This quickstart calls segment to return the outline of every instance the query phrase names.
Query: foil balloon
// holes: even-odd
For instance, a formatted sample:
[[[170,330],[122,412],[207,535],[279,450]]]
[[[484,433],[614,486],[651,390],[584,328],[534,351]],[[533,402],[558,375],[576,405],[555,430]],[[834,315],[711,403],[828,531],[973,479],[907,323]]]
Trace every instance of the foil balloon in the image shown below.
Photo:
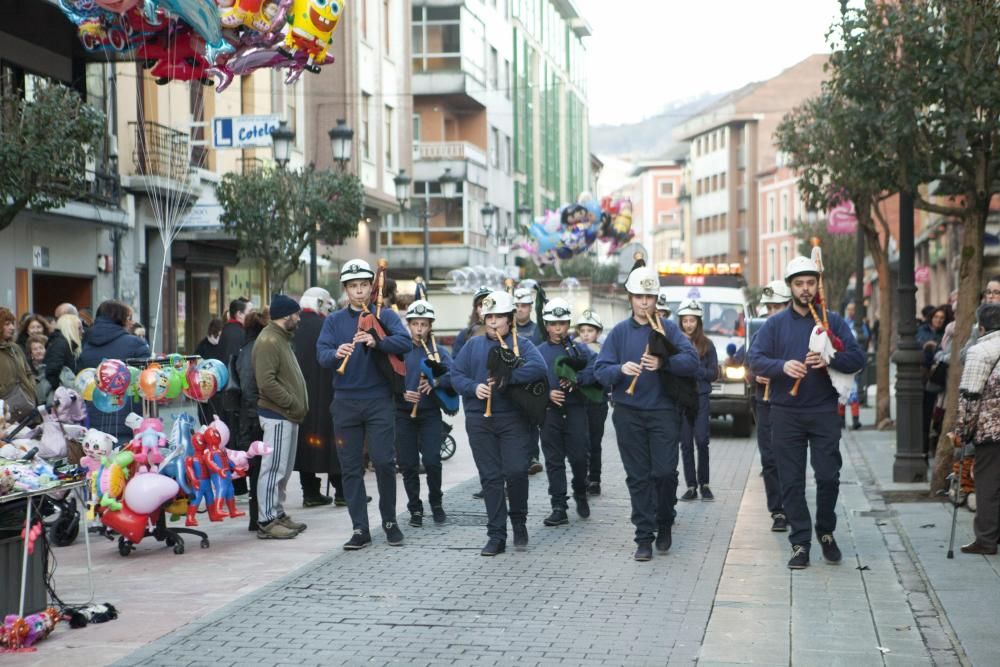
[[[165,399],[168,387],[167,375],[158,365],[152,364],[141,372],[139,378],[138,389],[141,396],[145,399],[151,401],[157,401]]]
[[[93,368],[87,368],[82,370],[77,374],[74,386],[78,393],[83,399],[88,401],[92,400],[93,394],[96,387],[97,371]]]
[[[97,388],[103,392],[111,395],[120,397],[126,393],[131,381],[131,375],[127,365],[122,361],[115,359],[105,359],[97,368]]]
[[[201,369],[210,373],[216,378],[216,388],[223,388],[228,384],[229,376],[228,370],[225,365],[219,359],[206,359],[201,361],[198,365]]]
[[[153,21],[157,11],[162,11],[172,15],[194,30],[205,41],[205,49],[204,56],[210,63],[214,63],[222,56],[230,54],[234,51],[234,47],[226,41],[223,35],[217,7],[215,0],[144,0],[144,7],[148,20]]]
[[[123,14],[130,10],[138,5],[140,0],[94,0],[95,4],[100,7],[109,11],[119,14]]]
[[[134,544],[139,542],[143,539],[148,521],[148,516],[135,511],[126,504],[122,504],[121,508],[115,511],[106,511],[101,514],[101,523],[118,533]]]
[[[124,402],[121,396],[112,395],[105,392],[95,387],[91,401],[96,409],[104,413],[115,413],[121,410],[124,406]]]
[[[179,490],[179,485],[174,479],[157,473],[148,472],[138,474],[129,481],[125,487],[123,499],[126,506],[142,514],[150,514],[176,496]]]
[[[290,26],[283,44],[278,50],[291,59],[302,52],[308,57],[304,67],[308,72],[319,73],[321,64],[326,60],[328,49],[344,8],[345,0],[293,0],[289,21]]]

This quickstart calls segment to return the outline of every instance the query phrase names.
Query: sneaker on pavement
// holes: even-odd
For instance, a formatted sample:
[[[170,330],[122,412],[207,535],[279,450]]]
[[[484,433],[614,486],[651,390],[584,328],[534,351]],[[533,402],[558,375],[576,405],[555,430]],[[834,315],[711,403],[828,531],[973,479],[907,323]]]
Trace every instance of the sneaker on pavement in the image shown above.
[[[672,545],[672,531],[671,526],[662,526],[659,528],[655,543],[656,550],[662,552],[668,552]]]
[[[700,492],[702,501],[714,501],[714,495],[708,485],[701,485]]]
[[[974,513],[976,512],[977,504],[976,493],[971,491],[966,497],[966,506],[969,511]]]
[[[962,546],[961,545],[960,550],[962,553],[979,555],[994,555],[998,552],[996,547],[991,548],[980,544],[974,541],[970,543]]]
[[[574,499],[577,514],[582,518],[589,518],[591,513],[588,500],[586,495],[576,495]]]
[[[784,513],[776,512],[771,515],[772,523],[771,531],[776,532],[787,532],[788,528],[787,519]]]
[[[634,554],[634,560],[642,562],[649,561],[651,560],[653,555],[651,543],[645,542],[637,544],[637,548]]]
[[[275,520],[287,527],[298,532],[303,532],[307,529],[307,524],[294,521],[289,515],[285,514]]]
[[[335,496],[333,502],[336,507],[344,507],[348,505],[346,498],[342,496]]]
[[[389,521],[384,523],[383,527],[386,534],[387,543],[391,546],[402,546],[404,538],[403,534],[399,528],[398,523],[394,521]]]
[[[434,522],[439,524],[447,522],[447,517],[446,513],[441,505],[432,505],[431,507],[433,519]]]
[[[298,531],[289,528],[276,519],[258,528],[257,535],[258,539],[293,539],[298,535]]]
[[[794,545],[792,549],[792,556],[787,564],[789,569],[805,569],[809,564],[809,548],[803,545]]]
[[[423,512],[411,512],[410,514],[409,525],[413,527],[422,527],[423,523]]]
[[[480,500],[484,498],[484,490],[481,488],[480,490],[473,494],[473,497]]]
[[[371,545],[372,541],[370,533],[368,530],[360,529],[355,529],[350,540],[343,545],[344,550],[359,550],[367,547]]]
[[[590,495],[596,496],[601,495],[601,486],[600,482],[596,481],[591,481],[588,486],[587,493]]]
[[[483,548],[481,551],[481,556],[488,557],[492,557],[505,552],[505,542],[496,538],[491,538]]]
[[[852,426],[854,431],[855,430],[859,430],[863,427],[862,426],[860,419],[856,418],[854,418]]]
[[[324,495],[310,495],[308,496],[304,496],[303,501],[303,506],[306,508],[330,505],[334,502],[334,498]]]
[[[543,467],[541,463],[536,459],[532,459],[530,463],[529,471],[529,475],[534,475],[543,471]]]
[[[566,511],[562,509],[553,509],[550,515],[543,520],[543,524],[550,527],[555,526],[568,524],[569,523]]]
[[[839,563],[842,559],[842,554],[832,534],[825,534],[820,536],[819,540],[821,547],[824,559],[832,563]]]
[[[692,501],[697,499],[698,495],[696,487],[689,487],[687,490],[680,498],[681,501]]]
[[[519,551],[523,551],[527,548],[529,540],[526,524],[518,524],[513,526],[514,548]]]

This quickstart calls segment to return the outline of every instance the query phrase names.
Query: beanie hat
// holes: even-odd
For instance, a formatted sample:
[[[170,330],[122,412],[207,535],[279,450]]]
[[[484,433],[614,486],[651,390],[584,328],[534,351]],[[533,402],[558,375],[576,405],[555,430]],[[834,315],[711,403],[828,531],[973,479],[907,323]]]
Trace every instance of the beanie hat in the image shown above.
[[[279,294],[272,295],[269,309],[270,317],[272,321],[280,319],[296,313],[300,311],[300,306],[295,300],[285,295]]]

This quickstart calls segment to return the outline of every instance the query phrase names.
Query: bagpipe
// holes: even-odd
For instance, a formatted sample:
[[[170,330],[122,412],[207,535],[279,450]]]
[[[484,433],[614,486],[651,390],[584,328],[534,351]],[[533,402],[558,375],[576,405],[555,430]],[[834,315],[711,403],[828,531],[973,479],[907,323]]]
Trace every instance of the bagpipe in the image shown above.
[[[431,385],[433,389],[431,396],[440,409],[449,416],[454,416],[458,412],[460,404],[460,397],[453,389],[438,386],[439,378],[447,374],[448,370],[441,362],[441,358],[434,335],[430,334],[430,349],[422,338],[419,342],[426,354],[426,358],[420,361],[420,373]],[[416,419],[419,402],[414,404],[410,416]]]
[[[582,356],[574,343],[566,339],[562,343],[567,353],[556,358],[554,362],[554,373],[561,380],[565,380],[569,387],[569,391],[577,390],[590,402],[599,403],[603,402],[603,390],[598,383],[582,385],[578,382],[578,373],[587,367],[587,360]]]
[[[543,379],[538,381],[524,384],[510,384],[513,370],[526,364],[520,354],[516,325],[511,330],[513,348],[508,347],[502,336],[498,336],[499,346],[491,348],[487,361],[487,370],[493,382],[492,390],[507,394],[518,409],[535,425],[541,425],[544,421],[549,399],[547,381]],[[487,401],[484,417],[492,417],[492,392]]]
[[[385,339],[388,335],[385,327],[380,320],[384,299],[385,279],[388,263],[386,259],[380,259],[378,263],[378,269],[373,282],[372,295],[369,304],[362,304],[362,312],[358,318],[357,332],[366,332],[370,334],[378,341]],[[402,356],[395,354],[383,352],[373,347],[375,365],[381,374],[389,383],[392,393],[398,395],[404,393],[405,387],[406,365]],[[336,372],[341,375],[345,374],[347,365],[352,355],[347,354]],[[374,306],[374,314],[370,306]]]

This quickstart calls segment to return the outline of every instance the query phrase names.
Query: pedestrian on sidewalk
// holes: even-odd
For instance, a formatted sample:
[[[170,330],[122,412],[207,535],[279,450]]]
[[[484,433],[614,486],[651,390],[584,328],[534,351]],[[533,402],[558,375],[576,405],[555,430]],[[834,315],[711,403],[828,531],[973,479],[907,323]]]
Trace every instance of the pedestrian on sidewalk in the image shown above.
[[[682,331],[692,344],[698,354],[700,363],[696,377],[697,381],[698,404],[696,412],[685,410],[681,423],[681,453],[687,490],[681,497],[682,502],[697,500],[700,490],[702,501],[714,501],[714,496],[709,486],[709,454],[711,409],[709,401],[713,383],[719,376],[718,356],[714,345],[703,332],[703,307],[697,300],[687,299],[679,305],[677,313]],[[695,463],[695,446],[697,446],[697,467]]]
[[[959,390],[959,408],[953,434],[957,446],[973,445],[975,450],[974,474],[977,502],[974,524],[975,541],[961,547],[963,554],[996,554],[1000,537],[1000,362],[1000,303],[988,303],[980,306],[977,312],[980,334],[976,344],[968,350]]]
[[[269,322],[269,311],[266,307],[248,315],[245,320],[246,342],[237,355],[234,367],[239,385],[239,430],[236,440],[238,450],[247,451],[252,443],[263,439],[264,435],[258,413],[258,393],[252,355],[257,339]],[[261,457],[251,457],[250,462],[250,469],[247,477],[249,530],[255,532],[259,529],[259,508],[257,500],[257,492],[261,461]]]
[[[596,377],[601,384],[612,389],[614,404],[613,420],[630,496],[637,548],[633,556],[638,562],[652,559],[652,545],[655,538],[657,551],[666,552],[671,547],[678,477],[678,448],[681,414],[676,395],[668,395],[666,382],[676,382],[675,378],[693,378],[698,371],[698,356],[693,346],[673,322],[659,317],[655,310],[660,281],[657,272],[638,259],[625,284],[632,313],[631,317],[617,324],[608,335],[596,363]],[[654,333],[650,318],[657,318],[664,335]],[[689,390],[694,391],[693,379]]]
[[[284,510],[287,484],[294,467],[299,426],[308,412],[308,396],[305,381],[294,353],[292,340],[300,320],[298,303],[288,296],[275,293],[269,305],[270,322],[259,335],[253,347],[252,358],[258,395],[257,410],[265,442],[271,446],[272,452],[262,457],[257,488],[258,518],[258,537],[262,539],[291,539],[306,529],[306,524],[294,521]]]
[[[855,301],[849,301],[845,307],[844,312],[844,318],[845,322],[857,341],[862,350],[867,354],[867,350],[870,333],[867,324],[856,315],[856,305]],[[855,388],[850,397],[848,402],[850,406],[853,430],[859,430],[862,426],[860,419],[860,408],[862,389],[862,373],[858,373],[855,377]],[[846,406],[839,403],[838,407],[842,428],[846,428]]]
[[[601,401],[588,401],[586,407],[588,422],[589,448],[588,474],[589,480],[588,495],[596,496],[601,494],[602,452],[602,443],[609,406],[609,395],[604,387],[597,383],[601,390]],[[601,335],[604,327],[598,315],[590,310],[585,310],[577,323],[576,328],[579,342],[587,346],[595,357],[601,352]]]
[[[807,452],[813,468],[816,484],[816,532],[825,558],[830,562],[840,562],[841,554],[833,535],[836,528],[836,504],[839,493],[839,479],[842,460],[839,448],[841,430],[837,410],[839,398],[827,371],[827,361],[818,353],[809,350],[810,339],[817,324],[815,318],[825,321],[821,312],[825,305],[816,303],[820,275],[816,264],[807,257],[796,257],[787,264],[784,280],[792,292],[791,307],[768,318],[754,339],[749,355],[751,372],[770,379],[772,442],[777,460],[784,509],[791,527],[789,538],[792,548],[792,556],[788,563],[790,569],[801,569],[808,566],[812,532],[810,512],[805,499],[805,481]],[[844,347],[831,360],[829,366],[840,373],[854,374],[861,370],[865,361],[864,353],[840,316],[835,313],[828,313],[829,329]],[[791,394],[797,380],[802,380],[796,396]],[[839,344],[831,338],[835,348]]]
[[[386,337],[376,338],[373,329],[362,329],[362,312],[369,309],[372,317],[378,311],[372,298],[375,275],[367,261],[352,258],[341,269],[341,282],[349,300],[348,307],[328,315],[317,343],[317,356],[320,365],[333,370],[333,422],[343,483],[354,534],[344,546],[344,550],[360,550],[371,544],[364,476],[364,455],[365,443],[375,470],[382,527],[389,546],[402,546],[404,537],[396,518],[395,403],[391,381],[380,369],[381,362],[388,363],[387,355],[404,355],[412,349],[412,339],[396,313],[386,306],[378,315]]]
[[[245,321],[248,316],[255,311],[254,303],[244,298],[240,297],[231,301],[227,313],[228,318],[223,328],[218,340],[217,358],[230,367],[234,359],[246,343]],[[223,402],[223,409],[217,412],[229,428],[231,433],[238,433],[242,429],[239,421],[241,411],[240,407],[233,402],[227,403],[224,392],[219,392]],[[233,480],[234,492],[236,496],[246,495],[248,491],[248,481],[245,477]]]
[[[508,514],[513,529],[514,547],[520,550],[528,546],[528,533],[526,527],[528,496],[528,474],[531,439],[538,431],[511,399],[511,386],[544,382],[546,375],[544,360],[531,342],[512,333],[515,307],[512,296],[500,290],[489,294],[482,301],[486,335],[470,338],[455,359],[451,374],[452,385],[463,398],[467,433],[482,485],[488,520],[488,541],[481,551],[481,556],[495,556],[505,551]],[[500,379],[491,375],[492,363],[502,356],[493,350],[502,345],[514,363],[501,387]]]
[[[309,410],[299,430],[295,466],[299,474],[304,507],[325,506],[335,502],[342,507],[347,505],[343,490],[343,484],[335,445],[332,419],[333,381],[331,370],[320,365],[317,359],[317,344],[325,319],[332,307],[332,299],[326,288],[312,287],[304,292],[300,302],[302,310],[300,323],[294,339],[295,354],[306,382],[309,398]],[[326,475],[334,490],[334,497],[326,495],[321,488],[320,474]]]
[[[754,390],[752,401],[757,430],[757,440],[761,463],[767,508],[771,516],[772,522],[771,530],[775,532],[787,532],[787,522],[782,503],[782,495],[776,460],[772,442],[771,408],[769,386],[770,378],[751,373]],[[767,310],[766,317],[770,317],[784,310],[791,300],[792,294],[784,280],[775,280],[765,287],[762,294],[761,303]],[[754,338],[760,333],[756,332]]]
[[[545,526],[565,525],[569,522],[567,514],[568,506],[566,464],[568,460],[572,474],[571,484],[576,513],[582,518],[590,517],[590,509],[587,497],[588,479],[587,469],[590,453],[587,406],[590,401],[588,393],[601,397],[602,391],[592,386],[596,383],[594,372],[595,355],[583,344],[569,340],[571,316],[570,304],[563,298],[553,298],[545,304],[542,315],[545,331],[545,339],[539,346],[539,351],[546,364],[549,393],[549,402],[541,429],[541,444],[544,455],[552,513],[542,521]]]
[[[416,300],[408,307],[405,316],[415,347],[404,356],[407,368],[403,400],[398,401],[395,418],[396,450],[407,499],[411,527],[423,526],[424,507],[420,497],[420,466],[422,461],[425,470],[429,504],[434,522],[441,525],[448,518],[443,507],[441,445],[443,438],[443,422],[441,408],[431,393],[437,388],[451,388],[450,370],[454,363],[449,353],[437,345],[432,329],[437,314],[432,304],[425,300]],[[431,377],[422,372],[422,367],[431,370]]]

